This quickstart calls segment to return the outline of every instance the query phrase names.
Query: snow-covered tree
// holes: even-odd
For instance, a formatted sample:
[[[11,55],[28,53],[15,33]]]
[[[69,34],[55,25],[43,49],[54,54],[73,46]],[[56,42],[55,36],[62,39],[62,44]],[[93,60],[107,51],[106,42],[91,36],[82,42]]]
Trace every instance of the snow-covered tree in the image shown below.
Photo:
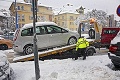
[[[102,25],[106,25],[107,23],[107,13],[101,10],[97,10],[95,9],[91,11],[84,14],[80,14],[80,15],[75,21],[76,26],[77,25],[82,21],[86,20],[90,20],[90,18],[94,18],[96,21],[97,22]]]

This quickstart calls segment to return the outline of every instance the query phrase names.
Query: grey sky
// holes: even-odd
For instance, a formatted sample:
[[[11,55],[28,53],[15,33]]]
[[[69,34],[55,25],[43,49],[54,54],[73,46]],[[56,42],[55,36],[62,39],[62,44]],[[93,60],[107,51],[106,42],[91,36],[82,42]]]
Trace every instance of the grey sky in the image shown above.
[[[120,5],[120,0],[39,0],[39,4],[40,3],[43,5],[50,6],[54,8],[55,10],[55,8],[59,10],[61,7],[63,10],[63,6],[69,3],[70,4],[74,5],[70,7],[65,6],[67,7],[64,8],[66,8],[73,11],[74,9],[74,11],[80,7],[80,6],[84,6],[82,7],[86,8],[85,11],[86,12],[93,9],[102,10],[108,13],[109,14],[114,14],[115,15],[115,19],[120,20],[120,17],[117,16],[116,11],[118,5]],[[5,7],[5,9],[9,8],[9,7],[11,3],[10,1],[15,1],[13,0],[0,0],[0,7],[1,5],[0,9],[4,9]],[[6,2],[7,1],[9,2]]]
[[[51,6],[55,8],[62,8],[62,6],[68,4],[68,3],[73,5],[73,7],[70,7],[70,8],[75,10],[79,8],[80,6],[84,6],[82,7],[86,8],[85,11],[88,12],[86,11],[94,9],[101,10],[102,10],[108,13],[109,14],[114,14],[116,19],[119,20],[120,20],[120,17],[117,16],[116,11],[118,5],[120,5],[120,0],[39,0],[39,4],[40,3]]]

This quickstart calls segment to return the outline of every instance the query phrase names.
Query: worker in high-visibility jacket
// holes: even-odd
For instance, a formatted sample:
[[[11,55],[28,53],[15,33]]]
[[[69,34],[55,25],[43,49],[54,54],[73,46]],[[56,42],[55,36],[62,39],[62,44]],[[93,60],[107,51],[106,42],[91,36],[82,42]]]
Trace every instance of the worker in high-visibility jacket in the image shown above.
[[[89,42],[84,38],[79,38],[76,44],[76,53],[75,60],[77,60],[80,55],[83,56],[83,60],[85,60],[87,55],[86,53],[86,49],[89,45]]]

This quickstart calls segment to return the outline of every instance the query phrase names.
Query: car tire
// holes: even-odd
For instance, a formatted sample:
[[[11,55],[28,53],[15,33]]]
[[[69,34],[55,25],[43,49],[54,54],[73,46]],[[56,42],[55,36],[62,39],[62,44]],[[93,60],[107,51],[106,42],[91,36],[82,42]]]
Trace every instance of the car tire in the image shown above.
[[[91,39],[94,39],[95,37],[95,30],[91,29],[90,29],[88,33]]]
[[[95,50],[91,48],[89,48],[86,52],[87,56],[93,56],[93,55],[95,52]]]
[[[9,47],[5,44],[0,44],[0,50],[7,50],[8,48]]]
[[[23,50],[23,53],[27,55],[34,53],[33,52],[33,46],[31,45],[26,45]]]
[[[69,37],[68,44],[69,45],[76,44],[77,40],[75,37],[71,37],[70,39]]]

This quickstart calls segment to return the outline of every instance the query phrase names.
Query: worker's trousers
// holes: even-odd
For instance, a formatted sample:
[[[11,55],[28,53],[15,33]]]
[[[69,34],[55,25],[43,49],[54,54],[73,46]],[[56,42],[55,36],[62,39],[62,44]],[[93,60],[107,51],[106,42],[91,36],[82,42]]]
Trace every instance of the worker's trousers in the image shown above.
[[[78,48],[77,52],[76,50],[75,60],[79,59],[77,58],[83,56],[83,60],[85,60],[87,55],[86,54],[86,48]]]

